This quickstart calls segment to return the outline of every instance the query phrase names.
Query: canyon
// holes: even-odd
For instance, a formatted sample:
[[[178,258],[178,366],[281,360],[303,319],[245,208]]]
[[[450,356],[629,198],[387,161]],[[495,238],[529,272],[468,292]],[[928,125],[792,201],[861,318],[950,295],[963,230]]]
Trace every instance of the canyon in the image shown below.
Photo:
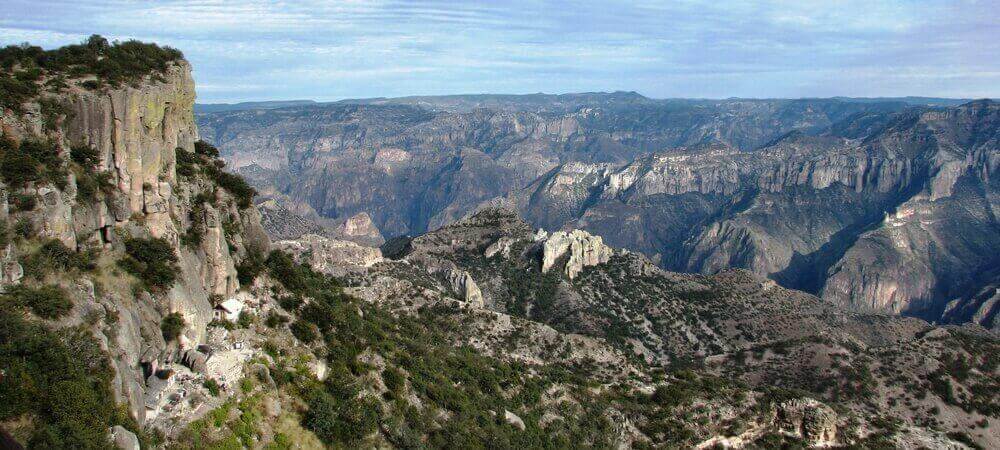
[[[204,138],[218,145],[230,168],[243,175],[263,193],[321,221],[367,214],[383,236],[414,235],[445,225],[497,198],[509,200],[533,226],[552,231],[582,229],[601,237],[611,245],[641,252],[667,270],[708,274],[739,267],[852,309],[886,311],[943,323],[974,322],[997,330],[996,284],[1000,227],[997,221],[998,104],[990,100],[944,102],[931,99],[655,100],[630,92],[555,95],[418,97],[314,103],[262,109],[253,105],[195,115]]]

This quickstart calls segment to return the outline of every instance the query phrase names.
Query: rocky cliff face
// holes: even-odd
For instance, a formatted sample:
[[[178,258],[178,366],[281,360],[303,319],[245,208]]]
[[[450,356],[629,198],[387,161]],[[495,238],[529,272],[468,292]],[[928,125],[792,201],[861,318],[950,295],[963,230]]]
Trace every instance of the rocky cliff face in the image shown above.
[[[642,251],[669,268],[710,274],[736,266],[771,277],[788,286],[806,290],[842,305],[916,315],[933,320],[950,320],[941,316],[946,303],[980,289],[989,268],[998,264],[993,251],[1000,243],[995,213],[996,184],[990,176],[997,168],[997,103],[982,101],[940,111],[915,111],[898,115],[863,141],[832,134],[815,137],[794,133],[752,153],[724,147],[703,147],[640,159],[621,168],[574,163],[561,166],[526,189],[517,200],[530,219],[551,226],[577,226],[609,237],[610,243]],[[978,321],[992,327],[992,321]]]
[[[312,206],[320,215],[343,219],[366,211],[386,236],[418,233],[459,219],[482,202],[524,187],[559,165],[573,161],[624,164],[649,153],[685,145],[720,143],[749,150],[796,128],[817,131],[856,112],[900,109],[903,105],[894,103],[867,105],[835,101],[658,101],[620,93],[536,99],[532,97],[493,100],[436,99],[387,101],[364,104],[343,103],[262,110],[231,111],[198,115],[199,126],[205,137],[218,145],[231,166],[262,175],[258,180]]]
[[[48,92],[26,106],[26,114],[7,111],[2,116],[3,135],[16,141],[44,139],[56,148],[63,165],[70,165],[70,148],[91,148],[96,156],[92,170],[69,171],[65,188],[35,181],[21,188],[4,187],[3,207],[6,224],[22,223],[36,231],[32,239],[57,239],[72,250],[93,250],[102,254],[101,278],[80,281],[88,286],[74,299],[81,317],[95,310],[118,319],[111,332],[101,333],[95,324],[95,335],[105,343],[115,365],[114,391],[119,401],[130,406],[132,416],[142,424],[145,413],[143,402],[149,368],[178,358],[182,351],[204,342],[213,307],[210,297],[230,297],[240,288],[235,266],[251,251],[267,250],[268,242],[256,210],[238,207],[232,196],[203,178],[181,179],[177,173],[177,150],[193,153],[198,134],[192,110],[196,89],[187,62],[177,61],[164,72],[121,87],[93,90],[76,81],[57,93]],[[178,256],[177,282],[160,294],[136,293],[113,263],[122,252],[125,238],[163,238]],[[161,335],[160,319],[171,313],[179,313],[185,323],[179,341],[167,343]],[[5,253],[5,285],[16,283],[22,270],[16,261],[31,250],[10,246]],[[108,184],[95,199],[81,195],[80,175],[107,174]],[[9,211],[8,198],[37,198],[33,210]],[[41,114],[40,99],[63,105],[62,112],[54,116]],[[198,243],[184,246],[181,238],[193,227],[202,230]],[[203,192],[212,193],[212,198],[195,200]]]

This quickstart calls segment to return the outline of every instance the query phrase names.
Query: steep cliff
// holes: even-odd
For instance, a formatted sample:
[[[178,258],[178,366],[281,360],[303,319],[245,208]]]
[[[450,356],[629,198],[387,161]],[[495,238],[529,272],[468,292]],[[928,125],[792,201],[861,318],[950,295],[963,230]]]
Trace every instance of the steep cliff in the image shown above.
[[[240,287],[236,267],[252,253],[266,252],[269,244],[256,210],[241,201],[240,192],[201,149],[192,111],[196,91],[190,67],[178,54],[159,70],[133,73],[132,78],[113,83],[109,75],[75,78],[68,73],[86,72],[88,65],[75,70],[43,65],[35,82],[37,93],[0,115],[5,143],[0,208],[5,234],[10,226],[16,235],[5,244],[3,290],[19,284],[31,289],[55,286],[67,292],[73,307],[58,326],[82,326],[110,356],[114,367],[111,385],[116,402],[127,406],[130,417],[142,425],[146,412],[144,403],[150,375],[162,364],[174,361],[206,340],[206,327],[213,317],[213,299],[232,297]],[[115,51],[127,45],[145,52],[156,52],[158,47],[135,43],[109,45],[93,39],[95,52],[106,52],[95,62],[117,57]],[[181,326],[176,337],[165,332],[164,317],[179,317]],[[59,257],[86,261],[65,273],[59,273]],[[10,70],[25,70],[33,61],[26,57]],[[30,176],[18,176],[13,167],[19,167]]]

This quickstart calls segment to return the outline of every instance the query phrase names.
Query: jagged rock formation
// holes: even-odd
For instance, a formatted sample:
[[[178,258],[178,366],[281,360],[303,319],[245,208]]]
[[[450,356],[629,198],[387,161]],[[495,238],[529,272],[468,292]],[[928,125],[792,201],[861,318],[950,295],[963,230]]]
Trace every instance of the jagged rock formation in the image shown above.
[[[988,269],[998,264],[993,251],[1000,243],[1000,226],[993,217],[996,182],[987,175],[997,169],[997,103],[983,100],[944,111],[913,111],[890,117],[884,126],[862,140],[833,133],[817,138],[794,133],[751,153],[719,145],[645,157],[621,168],[573,163],[562,166],[526,189],[518,202],[532,221],[549,227],[576,226],[610,237],[611,243],[642,251],[668,268],[709,274],[737,266],[773,278],[787,286],[806,290],[838,304],[958,322],[969,320],[977,313],[943,315],[945,305],[957,297],[966,298],[981,287]],[[988,307],[977,323],[990,326]]]
[[[603,244],[601,236],[593,236],[581,230],[573,230],[569,232],[555,232],[545,240],[542,253],[542,272],[546,272],[554,268],[559,260],[565,257],[566,261],[563,270],[569,279],[572,279],[586,267],[606,263],[613,254],[613,250]]]
[[[348,218],[335,228],[334,235],[342,239],[351,241],[366,245],[378,247],[386,241],[372,221],[370,216],[366,212],[362,212]]]
[[[261,223],[265,231],[271,239],[278,240],[296,239],[307,234],[322,234],[328,230],[322,225],[290,210],[276,199],[268,199],[256,205],[261,214]]]
[[[393,239],[380,249],[312,234],[270,245],[248,184],[222,171],[214,148],[198,141],[189,110],[194,96],[188,69],[178,54],[162,70],[117,86],[40,74],[46,90],[0,115],[3,128],[0,204],[3,276],[0,280],[0,361],[3,371],[4,427],[15,426],[15,437],[41,448],[118,446],[132,449],[150,442],[145,424],[156,428],[167,445],[185,448],[277,446],[443,447],[496,441],[499,447],[592,447],[845,445],[870,446],[916,442],[948,447],[962,441],[993,448],[998,445],[998,338],[975,327],[934,327],[920,320],[851,311],[740,269],[705,275],[670,273],[635,252],[612,250],[600,236],[577,230],[546,233],[519,218],[515,200],[490,202],[470,215],[464,206],[484,200],[477,193],[433,215],[463,219],[427,234]],[[813,168],[774,172],[761,157],[745,159],[725,146],[710,146],[734,164],[677,167],[675,182],[623,172],[618,165],[567,165],[566,176],[549,185],[574,201],[600,206],[600,185],[643,195],[742,195],[729,181],[765,173],[769,194],[804,186],[824,190],[859,178],[858,172],[820,162],[837,150],[854,159],[857,146],[834,139]],[[980,183],[957,158],[938,157],[938,178],[920,201],[960,198],[963,182]],[[991,273],[975,296],[954,299],[946,314],[992,316]],[[345,222],[339,233],[364,241],[380,234],[363,214]],[[554,116],[516,110],[489,119],[519,128]],[[917,166],[893,160],[880,165],[890,191]],[[992,146],[976,125],[938,142]],[[920,119],[936,132],[956,128],[950,121],[975,124],[961,113]],[[865,174],[852,188],[878,200],[882,178]],[[301,228],[287,209],[273,217],[271,232]],[[745,222],[728,226],[744,245],[763,239]],[[618,94],[602,102],[658,108],[635,95]],[[590,119],[601,112],[577,111],[580,98],[560,96],[558,106]],[[779,262],[733,246],[734,252],[763,268]],[[109,44],[96,36],[73,52],[107,52]],[[728,125],[712,128],[736,140],[761,138]],[[572,120],[543,130],[573,141]],[[408,150],[381,154],[390,171]],[[129,42],[146,54],[159,54],[155,47]],[[622,148],[599,145],[608,157]],[[738,106],[768,110],[767,102]],[[19,178],[18,166],[34,177]]]

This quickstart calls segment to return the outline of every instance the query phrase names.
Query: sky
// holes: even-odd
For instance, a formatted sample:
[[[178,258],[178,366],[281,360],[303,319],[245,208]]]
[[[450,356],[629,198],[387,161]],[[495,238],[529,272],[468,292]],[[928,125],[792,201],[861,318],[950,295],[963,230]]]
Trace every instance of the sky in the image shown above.
[[[353,98],[482,93],[559,93],[625,90],[656,98],[801,97],[860,96],[865,97],[914,95],[963,98],[1000,97],[1000,1],[852,1],[618,1],[556,2],[500,0],[486,2],[438,1],[226,1],[222,0],[90,1],[4,0],[0,13],[0,45],[28,42],[48,48],[81,41],[94,32],[112,39],[141,39],[179,48],[193,65],[200,103],[301,99],[324,101]]]

